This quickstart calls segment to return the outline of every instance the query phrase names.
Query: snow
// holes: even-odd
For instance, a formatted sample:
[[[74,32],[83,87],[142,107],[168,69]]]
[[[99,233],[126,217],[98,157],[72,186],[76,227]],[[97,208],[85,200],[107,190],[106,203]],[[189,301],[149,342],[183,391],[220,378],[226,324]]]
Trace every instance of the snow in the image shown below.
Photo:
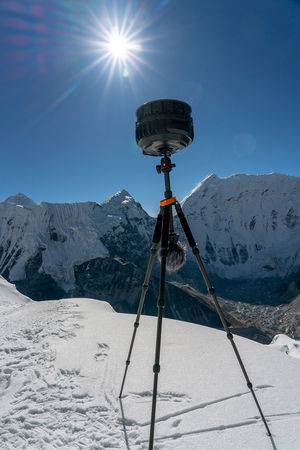
[[[20,307],[29,302],[33,301],[19,292],[18,292],[14,285],[6,281],[0,274],[0,314],[5,315],[13,309]]]
[[[4,450],[17,449],[102,449],[106,448],[139,450],[148,448],[148,443],[156,319],[142,316],[122,401],[117,400],[135,316],[115,313],[107,303],[90,299],[75,299],[39,302],[29,301],[18,295],[13,286],[1,280],[0,289],[2,307],[5,303],[10,312],[0,318],[0,390],[1,401],[0,424],[0,448]],[[273,442],[268,438],[224,332],[193,324],[164,319],[156,431],[156,449],[207,450],[283,449],[288,450],[299,449],[300,435],[299,391],[300,365],[298,360],[290,357],[269,346],[264,346],[240,337],[235,338],[273,434]],[[15,301],[20,307],[13,309],[9,306]]]
[[[271,346],[277,349],[286,354],[295,358],[300,359],[300,341],[295,340],[283,334],[279,334],[274,337],[270,345]]]
[[[274,173],[259,175],[236,174],[229,177],[221,178],[214,174],[208,176],[192,190],[190,194],[183,200],[182,205],[197,243],[207,263],[208,269],[222,277],[233,279],[245,277],[258,278],[280,276],[284,277],[300,269],[300,178],[281,174]]]

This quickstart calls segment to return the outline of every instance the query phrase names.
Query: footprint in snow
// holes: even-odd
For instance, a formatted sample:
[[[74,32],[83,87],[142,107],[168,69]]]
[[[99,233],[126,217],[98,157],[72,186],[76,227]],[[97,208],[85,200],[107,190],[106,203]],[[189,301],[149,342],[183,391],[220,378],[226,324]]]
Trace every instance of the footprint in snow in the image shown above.
[[[99,352],[95,353],[94,358],[96,361],[101,361],[105,360],[105,359],[108,355],[109,350],[109,346],[107,344],[103,343],[97,343],[98,351]]]
[[[161,392],[157,394],[157,397],[159,401],[179,402],[190,402],[191,399],[186,394],[182,393],[167,391],[169,392]],[[136,397],[142,400],[146,400],[147,401],[152,399],[152,391],[144,391],[140,392],[132,392],[128,395],[131,396]]]

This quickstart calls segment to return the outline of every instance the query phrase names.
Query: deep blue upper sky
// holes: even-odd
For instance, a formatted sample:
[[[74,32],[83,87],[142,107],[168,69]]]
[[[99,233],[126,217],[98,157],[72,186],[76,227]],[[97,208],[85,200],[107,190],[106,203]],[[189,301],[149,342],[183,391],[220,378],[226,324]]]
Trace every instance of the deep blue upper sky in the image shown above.
[[[46,0],[2,0],[0,4],[0,33],[1,169],[0,200],[17,192],[23,192],[37,201],[101,201],[125,187],[149,212],[154,212],[163,193],[163,179],[155,173],[156,158],[144,156],[134,142],[135,109],[143,102],[158,98],[176,98],[188,101],[192,105],[196,138],[194,144],[174,157],[177,167],[172,173],[174,192],[180,199],[209,173],[226,176],[236,173],[259,173],[280,172],[299,176],[300,124],[300,2],[289,0],[147,0],[118,1]],[[99,36],[98,22],[105,25],[117,15],[120,23],[129,10],[129,24],[138,13],[134,28],[142,28],[137,37],[141,42],[140,56],[146,64],[139,64],[138,70],[129,67],[129,77],[115,70],[109,80],[109,70],[104,70],[100,62],[92,71],[83,70],[97,58],[89,42]]]

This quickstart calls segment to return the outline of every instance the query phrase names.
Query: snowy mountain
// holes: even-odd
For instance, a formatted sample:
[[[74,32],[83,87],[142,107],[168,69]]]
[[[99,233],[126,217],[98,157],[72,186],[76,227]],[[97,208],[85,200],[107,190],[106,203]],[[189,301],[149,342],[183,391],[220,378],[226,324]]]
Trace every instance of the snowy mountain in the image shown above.
[[[215,175],[209,176],[194,189],[189,196],[184,199],[182,205],[199,247],[204,250],[203,255],[210,271],[218,275],[229,279],[245,277],[249,279],[277,276],[286,277],[300,268],[300,177],[296,177],[278,174],[269,175],[236,175],[226,178],[220,178]]]
[[[4,450],[20,449],[71,450],[79,448],[143,450],[148,448],[149,427],[153,376],[152,370],[156,322],[154,318],[142,316],[122,401],[118,401],[118,396],[130,339],[133,329],[134,315],[115,313],[106,302],[78,298],[41,302],[25,301],[15,309],[11,307],[17,296],[14,287],[0,280],[0,304],[4,298],[8,313],[0,316],[0,393],[1,399],[0,422],[0,448]],[[187,450],[278,449],[298,450],[300,441],[299,412],[299,392],[300,362],[271,346],[262,345],[239,337],[235,339],[253,383],[273,436],[273,442],[267,435],[224,332],[197,325],[165,319],[163,326],[161,369],[159,377],[155,448]]]
[[[225,297],[240,300],[272,305],[289,302],[299,294],[300,288],[300,177],[277,174],[268,175],[235,175],[225,178],[220,178],[215,175],[209,176],[194,189],[182,202],[183,208],[200,249],[204,260],[218,290]],[[184,278],[197,283],[195,266],[190,265],[183,270]],[[195,287],[202,288],[200,283]]]
[[[20,207],[26,206],[30,207],[35,205],[35,204],[30,198],[25,195],[21,193],[18,193],[17,195],[11,196],[6,199],[4,203],[13,205],[18,206],[22,206]]]
[[[136,311],[151,241],[155,221],[127,191],[123,190],[101,204],[93,202],[67,204],[35,203],[21,193],[0,203],[0,274],[10,281],[15,283],[20,291],[32,298],[40,300],[75,296],[106,299],[117,311],[132,312]],[[194,189],[183,201],[183,207],[211,276],[219,294],[225,298],[275,307],[283,303],[290,304],[300,292],[300,178],[277,174],[265,175],[236,175],[222,179],[214,175],[207,178]],[[187,263],[176,275],[168,276],[166,317],[219,327],[220,322],[212,306],[202,296],[194,297],[189,289],[183,289],[186,284],[197,290],[204,292],[204,286],[190,254]],[[298,302],[284,316],[284,308],[279,308],[281,320],[276,309],[261,309],[262,323],[251,323],[255,328],[253,336],[261,334],[260,341],[264,342],[279,333],[289,333],[291,337],[297,338],[300,331],[299,319],[295,319]],[[155,314],[159,271],[156,263],[149,288],[145,310],[146,314]],[[228,322],[241,329],[247,325],[240,313],[244,308],[238,307],[236,315],[233,306],[228,309]],[[289,317],[292,327],[286,322],[285,317]],[[274,319],[268,320],[267,311]]]
[[[0,312],[2,316],[12,309],[22,306],[27,303],[32,301],[31,299],[23,295],[18,291],[14,285],[8,282],[0,275]]]
[[[37,205],[21,194],[10,198],[0,204],[0,273],[6,278],[12,281],[23,281],[23,285],[37,286],[37,290],[41,290],[37,285],[45,283],[49,286],[49,298],[58,290],[58,295],[62,295],[75,287],[75,281],[74,268],[85,262],[98,258],[104,258],[109,256],[117,245],[125,252],[129,241],[133,252],[134,243],[140,242],[136,247],[137,256],[141,253],[140,244],[148,246],[152,220],[142,208],[126,191],[121,191],[101,205],[92,202],[69,204],[57,204],[43,203]],[[129,240],[133,233],[135,239]]]

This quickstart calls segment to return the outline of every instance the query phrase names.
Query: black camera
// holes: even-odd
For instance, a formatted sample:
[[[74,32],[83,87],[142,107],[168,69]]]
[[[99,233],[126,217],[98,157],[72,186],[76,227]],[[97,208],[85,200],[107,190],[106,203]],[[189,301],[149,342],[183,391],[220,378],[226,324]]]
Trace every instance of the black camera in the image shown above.
[[[136,114],[137,118],[136,123],[136,142],[143,150],[144,154],[152,156],[168,156],[186,147],[191,144],[194,138],[193,121],[191,116],[192,108],[186,103],[182,101],[167,99],[157,100],[146,103],[137,109]]]

